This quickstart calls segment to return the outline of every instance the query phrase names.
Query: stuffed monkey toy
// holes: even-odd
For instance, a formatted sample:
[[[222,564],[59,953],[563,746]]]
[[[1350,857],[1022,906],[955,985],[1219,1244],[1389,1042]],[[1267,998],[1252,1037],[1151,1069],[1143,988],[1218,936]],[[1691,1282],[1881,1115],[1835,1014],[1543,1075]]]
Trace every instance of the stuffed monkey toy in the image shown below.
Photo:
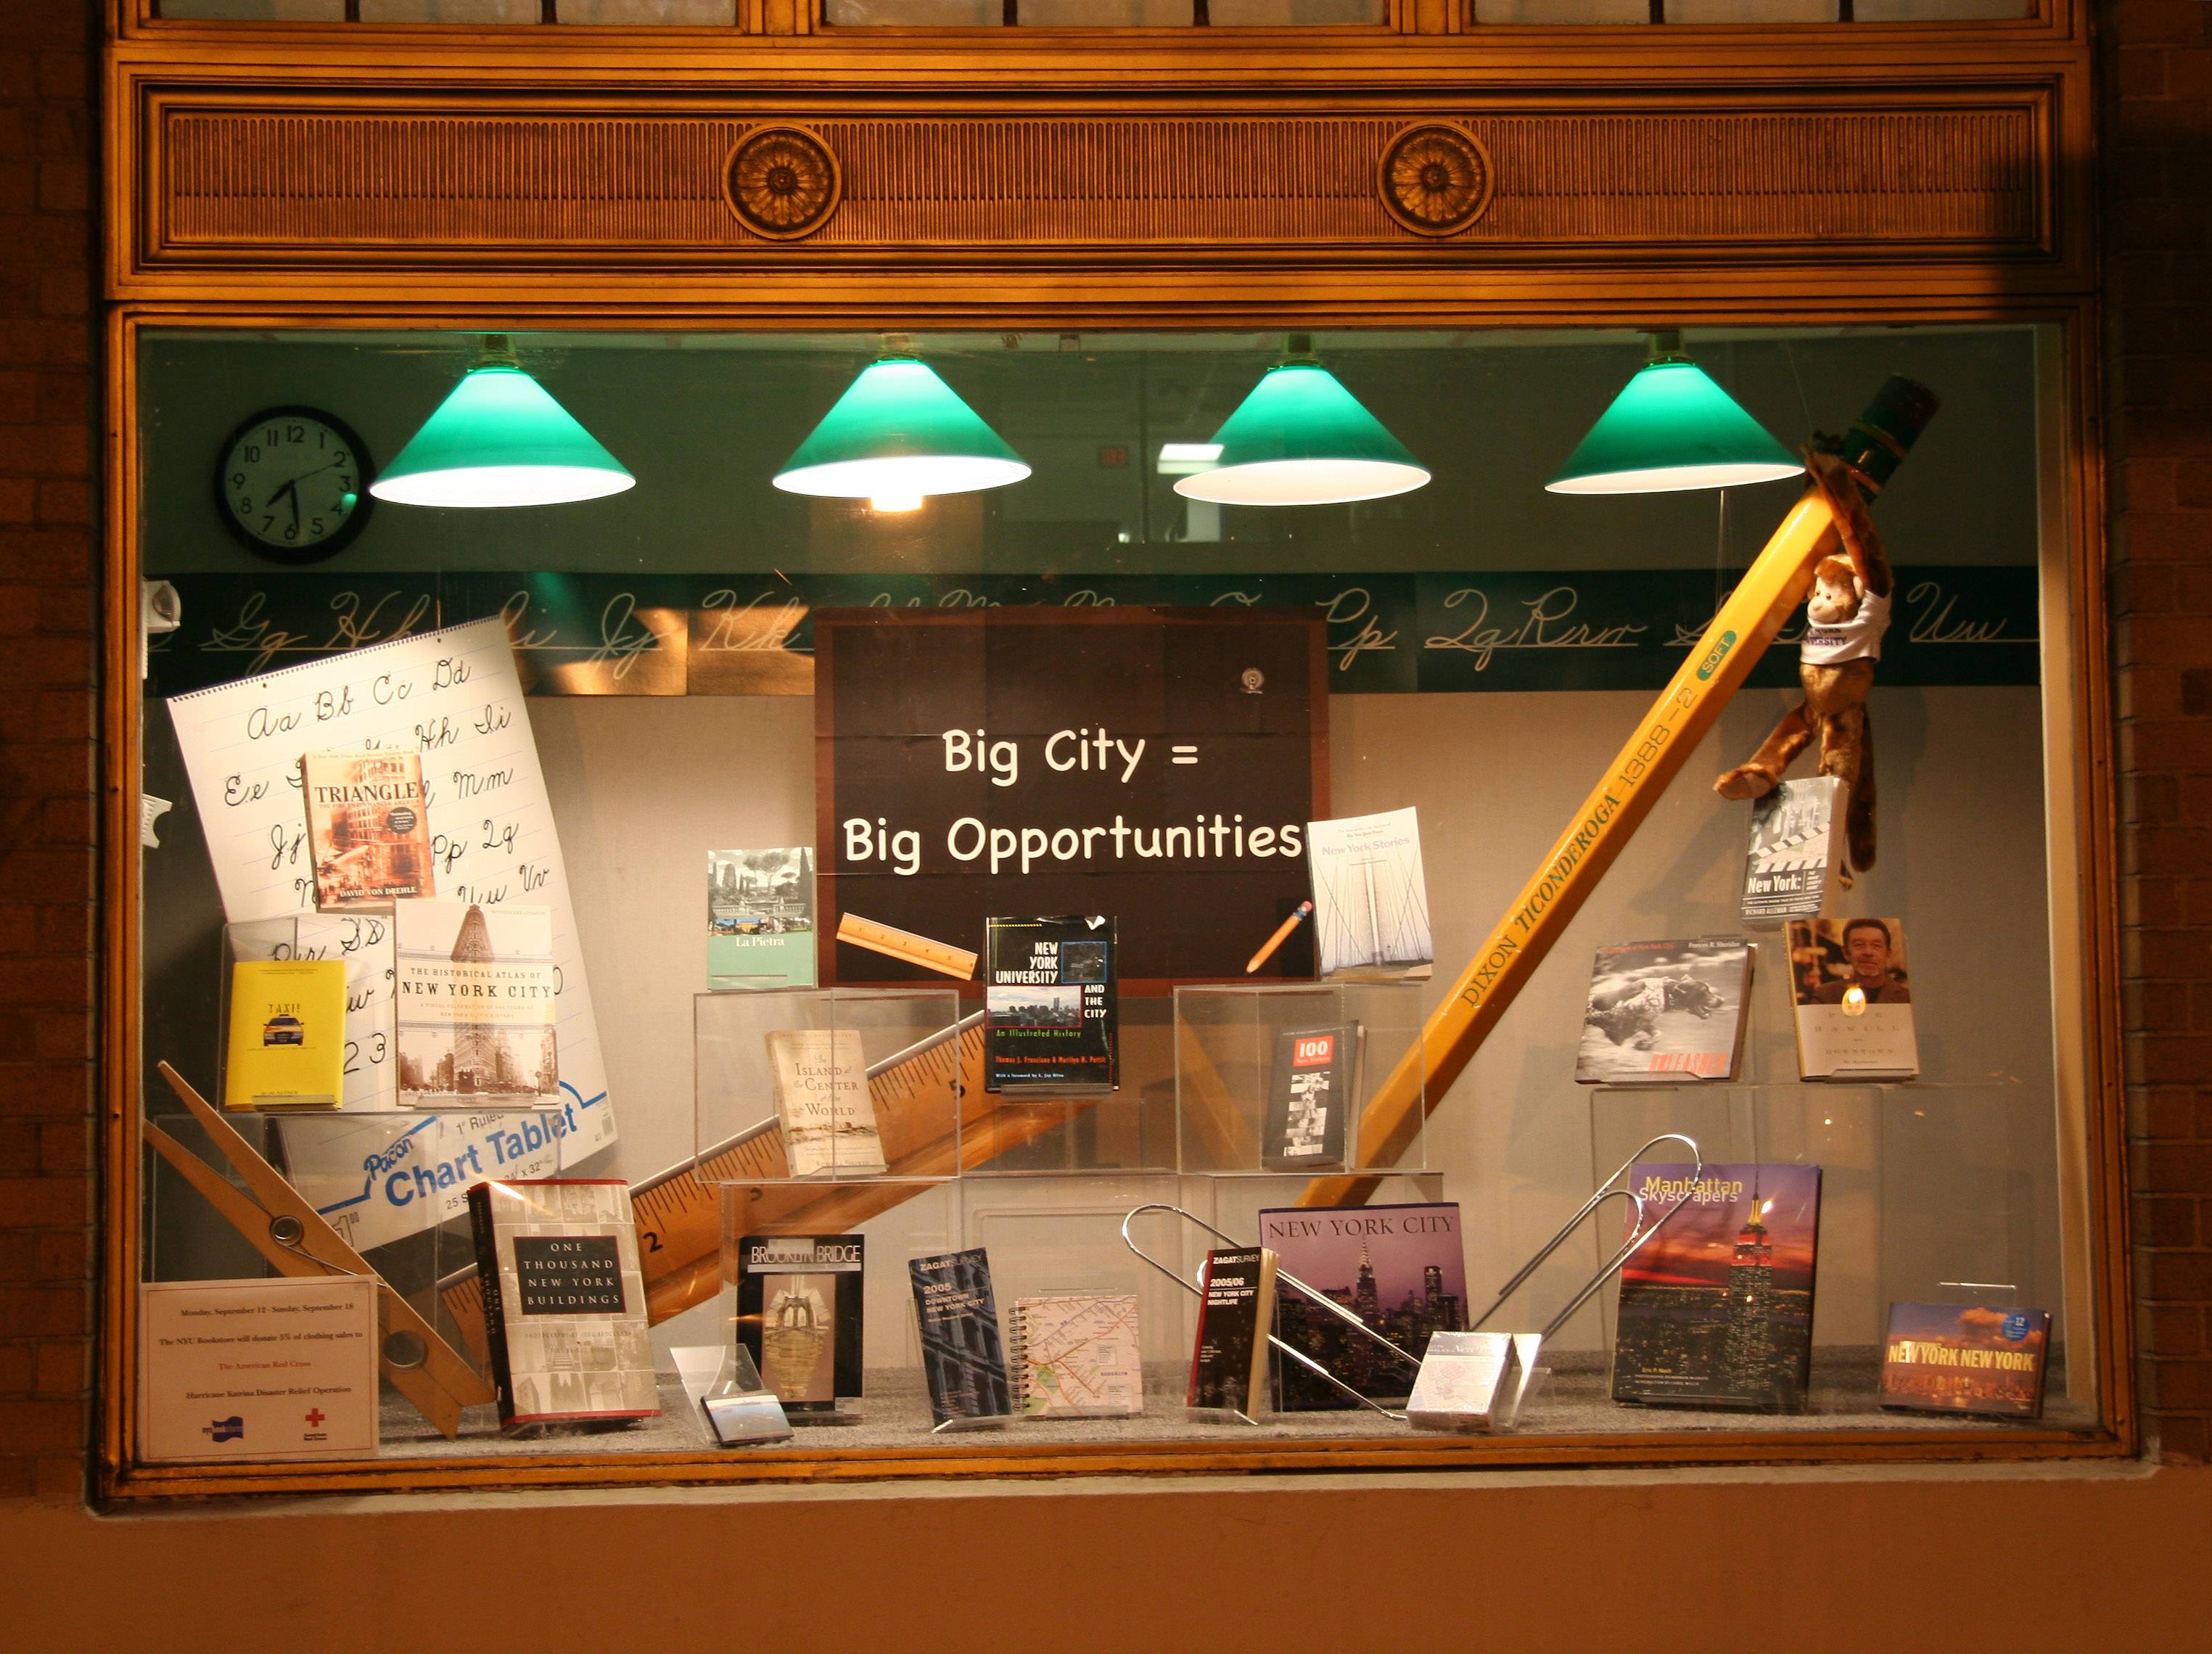
[[[1824,556],[1816,565],[1801,651],[1800,674],[1805,699],[1784,715],[1750,761],[1717,777],[1714,790],[1730,800],[1756,799],[1772,792],[1790,763],[1817,737],[1820,774],[1841,777],[1849,790],[1845,837],[1849,853],[1840,881],[1848,887],[1851,871],[1871,868],[1876,854],[1875,791],[1872,737],[1865,704],[1889,620],[1893,580],[1887,557],[1849,467],[1832,453],[1809,452],[1808,467],[1831,508],[1847,556]]]

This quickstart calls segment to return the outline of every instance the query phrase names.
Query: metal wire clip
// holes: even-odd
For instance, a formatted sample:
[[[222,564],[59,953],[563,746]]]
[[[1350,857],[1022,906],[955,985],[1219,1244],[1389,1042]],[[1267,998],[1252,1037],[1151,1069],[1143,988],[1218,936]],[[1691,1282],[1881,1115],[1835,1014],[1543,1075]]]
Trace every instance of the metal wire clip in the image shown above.
[[[1146,1212],[1167,1212],[1184,1219],[1228,1247],[1239,1245],[1233,1238],[1185,1209],[1166,1203],[1146,1203],[1126,1213],[1121,1231],[1124,1242],[1135,1256],[1194,1295],[1202,1296],[1202,1286],[1144,1251],[1129,1233],[1130,1225]],[[1275,1278],[1279,1288],[1287,1288],[1316,1304],[1380,1346],[1407,1368],[1409,1373],[1418,1371],[1420,1360],[1382,1335],[1342,1305],[1279,1268]],[[1383,1407],[1346,1383],[1305,1353],[1270,1333],[1267,1341],[1273,1348],[1304,1366],[1363,1407],[1402,1423],[1407,1415]],[[1237,1416],[1256,1424],[1239,1411]]]

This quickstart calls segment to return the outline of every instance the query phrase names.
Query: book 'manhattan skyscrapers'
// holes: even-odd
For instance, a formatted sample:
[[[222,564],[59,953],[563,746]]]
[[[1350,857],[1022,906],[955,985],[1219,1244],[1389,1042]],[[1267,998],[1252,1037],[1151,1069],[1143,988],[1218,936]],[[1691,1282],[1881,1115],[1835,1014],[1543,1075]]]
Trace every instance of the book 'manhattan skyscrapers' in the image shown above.
[[[1803,1407],[1808,1383],[1821,1172],[1817,1165],[1638,1164],[1631,1170],[1630,1187],[1644,1202],[1647,1224],[1673,1212],[1662,1230],[1634,1255],[1622,1273],[1611,1392],[1616,1401],[1790,1410]]]

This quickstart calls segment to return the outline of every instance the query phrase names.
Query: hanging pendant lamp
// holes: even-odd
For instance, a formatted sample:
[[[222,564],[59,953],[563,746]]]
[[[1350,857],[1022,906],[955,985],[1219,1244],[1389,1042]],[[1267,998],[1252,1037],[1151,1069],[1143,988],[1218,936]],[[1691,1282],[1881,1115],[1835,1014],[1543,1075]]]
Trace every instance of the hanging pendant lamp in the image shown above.
[[[504,335],[488,336],[482,356],[368,489],[377,499],[416,505],[465,508],[496,508],[563,503],[611,496],[634,487],[635,477],[519,364]]]
[[[1738,486],[1785,477],[1802,471],[1802,463],[1753,419],[1683,352],[1679,331],[1651,333],[1649,359],[1595,423],[1546,488],[1562,494],[1650,493]]]
[[[867,499],[879,513],[915,510],[930,496],[965,492],[1012,484],[1030,476],[1032,469],[933,370],[911,353],[903,338],[885,341],[885,354],[861,372],[772,480],[779,490],[811,496]]]
[[[1212,438],[1218,463],[1175,482],[1176,492],[1199,501],[1251,505],[1299,505],[1339,503],[1382,498],[1410,491],[1431,481],[1431,473],[1314,357],[1310,335],[1289,335],[1284,361],[1269,369]]]

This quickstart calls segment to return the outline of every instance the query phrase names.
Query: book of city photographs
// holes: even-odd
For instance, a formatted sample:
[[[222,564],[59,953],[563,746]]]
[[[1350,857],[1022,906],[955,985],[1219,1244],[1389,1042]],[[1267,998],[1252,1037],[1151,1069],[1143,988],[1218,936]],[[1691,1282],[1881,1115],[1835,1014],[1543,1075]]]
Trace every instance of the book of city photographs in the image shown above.
[[[555,1180],[476,1183],[466,1195],[484,1302],[487,1340],[502,1425],[512,1429],[558,1423],[617,1422],[653,1416],[660,1411],[635,1230],[627,1184],[618,1180]]]
[[[1788,932],[1800,1073],[1806,1080],[1899,1079],[1917,1077],[1919,1063],[1903,923],[1895,918],[1859,917],[1791,921]]]
[[[380,904],[398,899],[434,895],[432,852],[420,752],[414,750],[305,753],[301,760],[308,848],[319,909],[331,910]]]
[[[560,1098],[551,912],[548,908],[411,899],[393,903],[395,1018],[400,1101],[406,1106],[437,1109],[554,1107]]]
[[[987,921],[985,1089],[988,1092],[1111,1090],[1118,1082],[1118,1014],[1114,920],[1097,915],[1040,917],[993,917]]]
[[[1320,974],[1326,979],[1425,980],[1432,975],[1434,955],[1416,812],[1409,807],[1371,815],[1314,821],[1307,828]]]
[[[978,1249],[915,1258],[908,1262],[922,1359],[934,1425],[1011,1416],[1015,1410],[996,1310],[987,1251]]]
[[[861,1396],[865,1243],[860,1234],[836,1235],[751,1235],[738,1242],[738,1340],[755,1364],[764,1387],[773,1391],[793,1420],[835,1415],[838,1398]]]
[[[1892,1409],[2022,1418],[2039,1418],[2043,1407],[2051,1320],[2048,1311],[2033,1309],[1893,1302],[1890,1307],[1879,1392],[1880,1406]]]
[[[1738,1071],[1744,1037],[1743,1014],[1751,976],[1753,949],[1741,938],[1721,937],[1608,945],[1597,950],[1578,1049],[1576,1079],[1584,1085],[1698,1083],[1732,1079]]]
[[[1817,916],[1835,888],[1840,869],[1842,844],[1837,832],[1846,818],[1847,785],[1839,776],[1819,776],[1778,782],[1772,792],[1753,802],[1741,913],[1747,926],[1776,929],[1786,920]]]
[[[805,847],[708,851],[707,970],[709,988],[811,987],[817,982],[816,877],[813,849]]]
[[[1611,1387],[1614,1401],[1790,1411],[1803,1408],[1809,1378],[1821,1169],[1802,1164],[1705,1164],[1700,1176],[1687,1164],[1637,1164],[1628,1185],[1644,1202],[1647,1225],[1674,1211],[1664,1228],[1633,1256],[1621,1274]]]
[[[1287,1171],[1339,1170],[1345,1164],[1350,1117],[1358,1107],[1359,1030],[1355,1025],[1346,1024],[1321,1028],[1281,1031],[1277,1035],[1267,1113],[1262,1136],[1262,1164],[1270,1169]]]
[[[1260,1242],[1279,1256],[1282,1270],[1358,1316],[1361,1321],[1419,1360],[1434,1333],[1462,1330],[1467,1313],[1466,1272],[1457,1203],[1442,1202],[1357,1207],[1263,1209],[1259,1214]],[[1400,1403],[1410,1394],[1417,1371],[1296,1292],[1279,1294],[1275,1335],[1313,1359],[1358,1393],[1382,1402]],[[1275,1362],[1275,1406],[1284,1411],[1346,1408],[1358,1404],[1296,1362],[1278,1356]]]

